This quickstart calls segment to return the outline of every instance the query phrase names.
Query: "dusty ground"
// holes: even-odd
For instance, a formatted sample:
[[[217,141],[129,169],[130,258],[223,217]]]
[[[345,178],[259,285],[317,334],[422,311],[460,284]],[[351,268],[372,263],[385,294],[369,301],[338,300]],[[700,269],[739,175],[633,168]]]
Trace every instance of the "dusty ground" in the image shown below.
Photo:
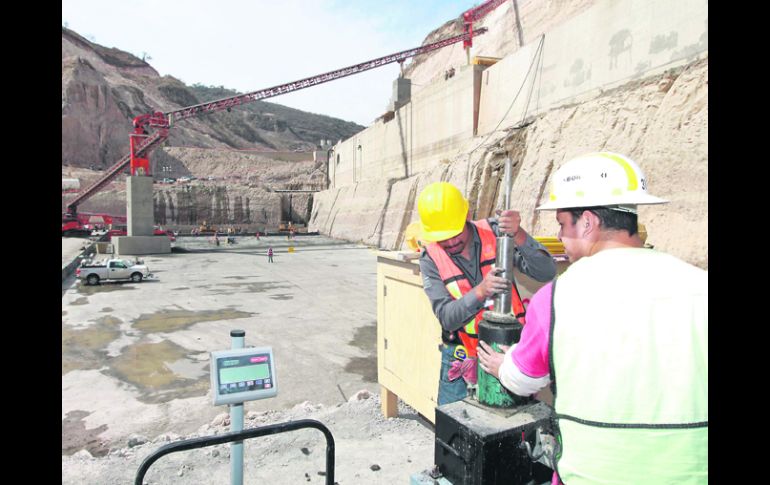
[[[409,475],[433,466],[433,433],[410,408],[402,407],[400,418],[385,420],[380,413],[376,369],[375,253],[367,248],[319,237],[298,237],[293,243],[278,237],[257,239],[241,237],[237,246],[216,246],[203,238],[178,241],[192,252],[143,257],[159,280],[85,287],[68,278],[62,285],[62,483],[85,484],[131,483],[142,459],[172,437],[191,437],[227,431],[228,427],[214,424],[227,407],[213,407],[209,393],[208,352],[230,347],[229,330],[238,328],[246,330],[246,345],[272,345],[277,363],[278,397],[246,404],[247,427],[310,417],[328,425],[337,440],[337,483],[406,483]],[[282,483],[323,482],[324,443],[319,431],[306,430],[247,441],[246,483]],[[211,483],[212,472],[223,477],[216,483],[229,481],[228,445],[162,457],[147,474],[150,483]],[[275,249],[275,263],[267,263],[267,246]],[[372,394],[370,399],[355,399],[362,389]],[[132,447],[137,440],[149,443]],[[290,243],[297,251],[288,253]]]
[[[386,419],[381,415],[379,396],[369,398],[328,406],[306,402],[287,410],[254,413],[246,419],[246,428],[303,419],[315,419],[325,424],[332,432],[335,442],[335,484],[407,484],[411,475],[429,468],[433,462],[434,434],[414,411],[402,404],[399,418]],[[270,483],[274,484],[325,483],[325,441],[320,431],[307,429],[251,439],[244,442],[244,484]],[[120,448],[101,458],[93,458],[84,452],[62,457],[62,484],[132,484],[144,458],[169,442],[181,438],[174,435],[161,435],[153,440],[131,448]],[[210,447],[166,455],[152,465],[145,477],[145,483],[154,485],[183,483],[194,484],[230,483],[230,444]],[[227,426],[204,423],[199,432],[187,438],[220,434],[228,430]]]

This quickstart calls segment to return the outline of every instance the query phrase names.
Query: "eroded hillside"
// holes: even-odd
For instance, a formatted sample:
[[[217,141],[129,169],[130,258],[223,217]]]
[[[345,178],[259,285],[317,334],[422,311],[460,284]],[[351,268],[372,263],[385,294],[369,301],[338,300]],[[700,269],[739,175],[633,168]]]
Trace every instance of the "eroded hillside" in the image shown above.
[[[104,168],[111,166],[127,153],[131,121],[136,116],[157,111],[165,112],[236,94],[233,90],[200,86],[189,87],[172,76],[162,76],[146,62],[126,52],[113,48],[109,49],[90,42],[71,30],[62,27],[62,166]],[[336,141],[348,137],[364,128],[359,125],[325,116],[312,114],[266,102],[256,102],[251,106],[183,121],[172,128],[166,146],[187,146],[208,148],[259,149],[267,151],[298,150],[313,150],[321,139]]]

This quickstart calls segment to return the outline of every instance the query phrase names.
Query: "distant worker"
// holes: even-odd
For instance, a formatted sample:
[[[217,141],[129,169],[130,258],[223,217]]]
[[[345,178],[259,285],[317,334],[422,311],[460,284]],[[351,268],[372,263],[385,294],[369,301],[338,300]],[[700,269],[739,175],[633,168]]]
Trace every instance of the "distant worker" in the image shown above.
[[[268,260],[271,264],[273,261],[273,248],[271,247],[269,247],[268,252]]]
[[[550,199],[536,210],[555,210],[560,229],[558,235],[572,264],[557,280],[544,286],[533,295],[519,343],[498,353],[482,341],[479,348],[479,364],[515,394],[530,396],[553,381],[555,424],[559,446],[555,454],[555,467],[562,482],[569,484],[606,483],[708,483],[708,273],[673,256],[644,247],[637,233],[637,206],[668,202],[647,193],[647,179],[637,164],[623,155],[605,152],[585,155],[566,162],[554,175]]]
[[[215,242],[216,246],[220,246],[220,241],[218,235],[219,234],[215,234]]]
[[[492,296],[511,288],[514,313],[523,321],[524,309],[515,284],[498,275],[500,270],[494,269],[497,236],[503,233],[513,236],[515,244],[513,262],[515,268],[538,281],[549,281],[557,274],[553,259],[544,246],[532,238],[520,225],[520,212],[512,210],[498,211],[500,217],[471,221],[468,202],[454,185],[444,182],[437,182],[427,186],[419,195],[418,206],[422,229],[421,239],[428,243],[420,258],[420,268],[423,278],[423,286],[434,312],[442,327],[442,359],[438,395],[438,406],[461,400],[468,395],[466,381],[471,385],[476,385],[476,349],[478,341],[478,325],[484,310],[493,309]]]

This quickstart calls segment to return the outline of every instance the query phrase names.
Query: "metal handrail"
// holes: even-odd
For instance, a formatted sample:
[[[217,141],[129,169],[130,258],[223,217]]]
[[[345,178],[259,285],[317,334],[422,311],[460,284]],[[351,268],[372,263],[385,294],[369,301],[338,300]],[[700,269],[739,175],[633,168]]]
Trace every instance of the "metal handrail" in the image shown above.
[[[134,483],[136,485],[143,485],[144,476],[152,464],[160,458],[171,453],[190,450],[220,444],[290,431],[306,428],[314,428],[320,430],[326,438],[326,485],[334,485],[335,446],[333,437],[329,429],[319,421],[308,419],[259,427],[236,432],[227,433],[222,435],[191,439],[168,444],[163,446],[144,459],[137,473]]]

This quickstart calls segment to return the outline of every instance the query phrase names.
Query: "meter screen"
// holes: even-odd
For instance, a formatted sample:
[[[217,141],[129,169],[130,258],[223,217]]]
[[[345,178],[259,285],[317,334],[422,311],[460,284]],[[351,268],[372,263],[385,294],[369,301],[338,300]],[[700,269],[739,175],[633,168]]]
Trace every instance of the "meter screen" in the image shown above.
[[[276,377],[275,364],[271,347],[250,347],[217,351],[212,351],[210,355],[210,376],[211,392],[214,405],[236,405],[244,402],[268,398],[276,396],[278,388]]]
[[[243,392],[266,389],[270,389],[273,385],[270,373],[270,361],[269,354],[258,355],[251,355],[217,358],[217,367],[219,371],[219,393],[226,394]]]

